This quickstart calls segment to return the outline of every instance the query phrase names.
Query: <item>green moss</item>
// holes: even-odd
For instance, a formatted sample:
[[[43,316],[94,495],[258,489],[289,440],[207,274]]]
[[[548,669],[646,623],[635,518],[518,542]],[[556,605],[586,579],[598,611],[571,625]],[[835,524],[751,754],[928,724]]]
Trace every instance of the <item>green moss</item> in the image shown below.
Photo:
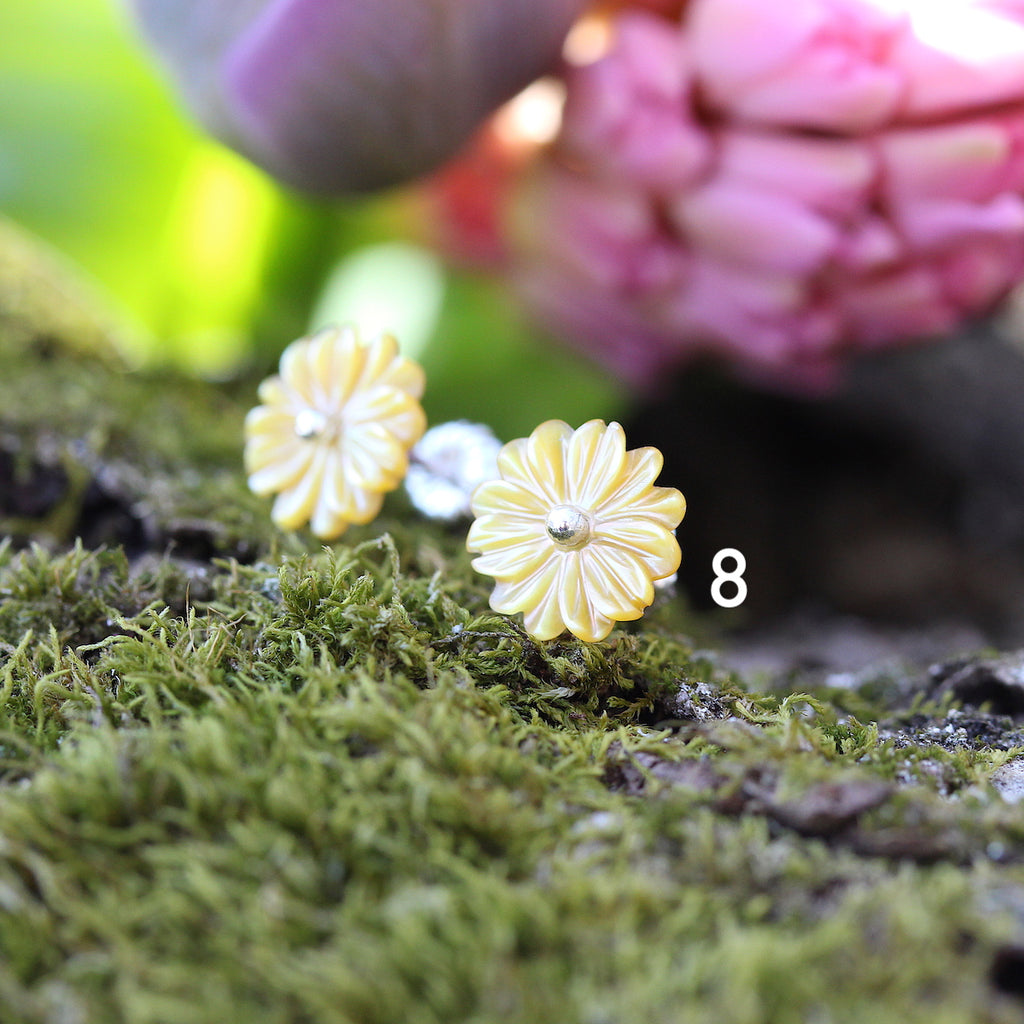
[[[226,388],[217,389],[170,372],[131,373],[110,343],[109,317],[95,312],[84,288],[56,258],[0,220],[0,423],[0,534],[67,545],[82,533],[94,544],[104,542],[160,551],[170,547],[205,557],[218,553],[248,557],[258,544],[271,541],[263,503],[239,487],[238,455],[245,405],[232,399]]]
[[[1016,963],[1024,932],[1024,818],[987,783],[993,768],[1022,752],[1009,725],[998,744],[960,733],[955,708],[917,704],[905,684],[845,693],[754,693],[689,645],[685,611],[664,609],[598,643],[532,641],[515,622],[493,614],[457,533],[417,522],[396,498],[389,517],[325,551],[274,535],[238,471],[237,407],[213,388],[165,381],[161,398],[131,376],[113,393],[103,361],[65,354],[44,365],[31,331],[7,331],[14,374],[45,389],[85,388],[55,419],[27,409],[2,414],[34,474],[48,455],[90,451],[86,485],[61,492],[72,513],[24,512],[0,554],[0,1012],[4,1024],[108,1021],[129,1024],[431,1024],[516,1022],[946,1024],[1019,1020],[1020,999],[995,963]],[[73,543],[73,531],[100,484],[134,516],[136,546]]]
[[[408,568],[392,538],[246,567],[228,561],[211,567],[203,599],[179,607],[181,579],[168,569],[134,581],[125,560],[108,553],[8,554],[4,571],[7,735],[35,752],[14,748],[0,810],[0,994],[11,1020],[270,1021],[804,1020],[961,1021],[1011,1019],[987,980],[992,957],[1014,928],[1000,906],[999,890],[1020,886],[1024,825],[982,782],[998,755],[982,750],[947,758],[963,796],[953,802],[925,775],[844,820],[806,814],[807,795],[891,781],[908,752],[879,741],[876,727],[840,717],[815,699],[756,697],[725,680],[705,684],[704,714],[667,719],[668,691],[689,692],[710,673],[680,640],[639,632],[598,645],[530,642],[513,624],[485,612],[477,583],[432,569],[447,538],[430,534],[417,550],[407,536]],[[11,642],[32,605],[33,633]],[[710,781],[683,769],[708,766]],[[87,632],[109,621],[104,639]]]

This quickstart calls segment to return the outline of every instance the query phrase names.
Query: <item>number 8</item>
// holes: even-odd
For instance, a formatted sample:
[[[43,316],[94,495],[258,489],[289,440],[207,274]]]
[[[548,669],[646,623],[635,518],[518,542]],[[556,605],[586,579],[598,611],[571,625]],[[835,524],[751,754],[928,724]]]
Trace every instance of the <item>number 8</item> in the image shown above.
[[[743,577],[746,567],[746,558],[739,550],[732,548],[726,548],[718,551],[713,560],[712,566],[715,576],[711,589],[711,595],[716,604],[724,608],[733,608],[742,604],[747,597],[747,585]],[[736,587],[736,594],[730,598],[723,596],[722,591],[722,584],[730,581]],[[729,573],[723,569],[723,563],[727,558],[735,561],[735,569]]]

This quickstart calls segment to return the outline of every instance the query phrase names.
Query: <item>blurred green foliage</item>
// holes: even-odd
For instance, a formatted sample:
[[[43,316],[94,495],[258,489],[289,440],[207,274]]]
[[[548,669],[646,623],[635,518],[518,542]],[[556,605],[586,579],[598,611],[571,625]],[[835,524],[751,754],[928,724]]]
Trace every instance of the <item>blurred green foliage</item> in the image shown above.
[[[368,245],[423,235],[417,204],[401,193],[327,204],[311,202],[288,192],[191,125],[139,39],[124,8],[110,0],[8,0],[0,14],[0,212],[46,240],[81,267],[128,325],[129,356],[143,363],[168,362],[205,375],[226,376],[246,369],[269,371],[284,345],[316,324],[314,311],[346,314],[322,294],[341,264]],[[504,437],[529,431],[540,419],[556,416],[572,421],[616,415],[623,402],[616,388],[599,373],[536,336],[497,283],[445,269],[435,302],[403,292],[402,280],[370,290],[395,294],[396,320],[406,326],[416,315],[423,348],[415,353],[429,370],[428,410],[432,420],[464,415],[488,421]]]

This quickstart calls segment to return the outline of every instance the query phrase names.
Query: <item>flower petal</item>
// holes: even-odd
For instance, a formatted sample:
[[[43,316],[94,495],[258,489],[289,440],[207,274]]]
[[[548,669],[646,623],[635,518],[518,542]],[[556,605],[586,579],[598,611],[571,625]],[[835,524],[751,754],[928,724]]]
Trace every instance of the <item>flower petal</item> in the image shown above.
[[[289,460],[299,452],[310,450],[310,444],[300,439],[292,430],[288,432],[269,432],[251,433],[247,436],[244,449],[244,460],[246,471],[251,473],[264,468],[273,463],[278,463]]]
[[[622,484],[626,470],[625,435],[621,426],[614,422],[606,426],[602,420],[596,419],[584,424],[575,431],[567,446],[565,459],[567,479],[566,489],[568,501],[592,511]]]
[[[263,380],[258,387],[257,392],[260,399],[266,406],[288,408],[295,404],[295,396],[279,375],[274,375]]]
[[[591,544],[581,553],[587,561],[587,576],[590,581],[590,594],[594,607],[599,613],[617,621],[626,621],[639,618],[654,599],[654,589],[647,566],[640,560],[625,551],[603,544]]]
[[[681,559],[681,553],[676,539],[669,530],[655,522],[642,519],[622,520],[599,524],[592,543],[598,542],[603,546],[620,549],[640,559],[647,567],[653,579],[660,579],[670,575],[678,569]]]
[[[561,555],[561,572],[558,587],[559,604],[561,616],[567,628],[578,638],[588,642],[595,642],[605,638],[612,629],[613,620],[597,611],[592,604],[589,593],[591,581],[586,574],[587,562],[574,551]]]
[[[292,487],[281,491],[272,508],[272,520],[284,529],[294,530],[299,528],[308,521],[319,498],[322,486],[325,452],[320,448],[314,448],[314,457],[309,468]]]
[[[565,631],[566,627],[560,612],[558,590],[552,586],[540,595],[535,605],[524,610],[524,628],[529,635],[537,640],[544,641],[553,639]]]
[[[336,536],[346,528],[349,522],[342,514],[335,499],[334,486],[338,482],[336,477],[331,472],[330,467],[325,467],[324,484],[316,495],[316,500],[310,518],[310,529],[316,536],[326,539]]]
[[[492,515],[531,516],[546,516],[548,507],[541,497],[532,489],[515,482],[503,480],[492,480],[479,485],[473,493],[471,505],[473,513],[478,516]]]
[[[636,518],[650,520],[670,530],[676,529],[684,517],[686,509],[686,501],[681,492],[674,488],[654,487],[647,488],[645,493],[633,496],[629,501],[624,501],[614,507],[609,501],[609,508],[602,515],[600,521],[609,523],[609,529],[618,529],[619,523]]]
[[[549,420],[536,427],[528,439],[526,451],[527,463],[531,477],[538,492],[542,494],[554,505],[566,502],[565,463],[565,453],[566,445],[572,435],[572,429],[562,420]]]
[[[418,402],[410,398],[405,401],[389,415],[383,418],[381,425],[395,438],[399,440],[405,448],[411,448],[425,433],[427,426],[426,415]]]
[[[368,523],[378,515],[384,499],[384,494],[349,485],[344,479],[338,480],[332,490],[329,485],[330,473],[329,468],[325,473],[325,485],[311,519],[311,531],[321,539],[332,539],[342,534],[348,525]]]
[[[409,400],[409,404],[403,415],[404,419],[399,423],[395,417],[366,425],[358,431],[357,438],[360,446],[380,464],[386,475],[393,477],[393,486],[398,484],[407,471],[410,449],[415,441],[419,439],[426,425],[426,418],[419,404]]]
[[[405,358],[397,358],[380,374],[379,383],[397,389],[417,399],[421,397],[425,389],[425,374],[422,368],[412,360]]]
[[[322,489],[323,509],[321,513],[321,520],[328,516],[344,518],[349,523],[367,523],[378,513],[383,501],[383,492],[358,486],[344,470],[345,463],[343,454],[336,449],[331,449],[325,462]],[[313,525],[313,532],[320,536],[326,536]]]
[[[294,414],[278,405],[260,405],[249,410],[245,418],[244,429],[247,436],[259,434],[271,434],[283,436],[294,435],[295,419]]]
[[[564,448],[573,432],[567,423],[557,420],[549,420],[537,427],[528,438],[515,440],[504,446],[498,456],[498,470],[503,479],[519,484],[525,489],[535,494],[549,506],[566,502]]]
[[[361,487],[348,487],[345,491],[342,504],[338,507],[328,497],[326,492],[322,492],[321,501],[317,502],[310,520],[309,526],[316,536],[325,540],[331,540],[336,537],[340,537],[349,524],[369,522],[377,516],[384,502],[384,496],[378,492]]]
[[[478,518],[471,524],[466,543],[467,551],[487,553],[523,544],[533,545],[549,554],[552,546],[542,523],[536,518],[487,515]]]
[[[349,491],[349,501],[344,511],[345,516],[351,523],[359,525],[371,522],[379,513],[384,501],[384,493],[357,487],[351,487]]]
[[[359,383],[360,389],[369,389],[376,386],[380,378],[394,361],[399,358],[399,349],[397,341],[393,335],[385,332],[378,335],[365,347],[365,358]]]
[[[315,379],[310,357],[310,348],[305,339],[301,339],[287,346],[280,358],[280,377],[285,387],[305,405],[314,406],[316,398]]]
[[[318,396],[325,408],[336,411],[344,407],[358,387],[365,360],[365,350],[352,326],[346,325],[342,327],[331,327],[320,331],[310,339],[311,359],[315,366],[315,375],[318,386]]]
[[[297,445],[293,450],[284,452],[277,459],[263,458],[257,460],[249,457],[249,449],[246,450],[246,467],[249,472],[248,486],[255,494],[265,495],[294,487],[304,475],[309,472],[314,456],[313,447],[308,445]]]
[[[353,521],[340,514],[326,512],[318,505],[310,522],[311,533],[323,540],[332,540],[342,535]]]
[[[407,449],[378,424],[370,424],[348,431],[343,444],[343,463],[345,476],[353,485],[374,490],[385,490],[393,488],[401,479],[407,469],[408,461]]]
[[[426,419],[421,407],[414,397],[394,388],[380,386],[356,395],[345,410],[345,421],[347,425],[361,427],[366,424],[377,425],[406,444],[411,445],[422,435],[426,427]]]
[[[323,500],[327,509],[336,516],[349,507],[351,498],[352,483],[345,477],[343,455],[337,446],[332,446],[326,449],[323,480],[321,491]]]
[[[554,588],[558,570],[558,562],[556,557],[549,557],[536,570],[524,578],[511,581],[498,581],[492,593],[490,601],[492,609],[506,615],[527,610],[544,601]],[[476,563],[475,558],[473,562],[474,568]]]
[[[539,544],[534,539],[526,543],[509,544],[495,548],[474,559],[472,564],[477,571],[501,580],[515,580],[531,575],[552,556],[550,545]]]
[[[658,449],[651,447],[643,447],[625,452],[625,467],[618,485],[612,492],[603,497],[599,505],[595,507],[595,512],[599,517],[613,512],[617,507],[630,505],[653,485],[663,467],[663,456]]]

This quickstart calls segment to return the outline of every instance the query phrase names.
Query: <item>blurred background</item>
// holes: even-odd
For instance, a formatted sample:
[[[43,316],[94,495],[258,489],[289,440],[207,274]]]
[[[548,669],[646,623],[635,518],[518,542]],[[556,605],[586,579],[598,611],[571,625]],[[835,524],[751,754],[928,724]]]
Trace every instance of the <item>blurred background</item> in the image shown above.
[[[139,40],[127,10],[111,0],[8,0],[0,14],[0,213],[41,238],[78,267],[124,326],[121,335],[125,355],[136,365],[168,364],[215,380],[268,371],[288,341],[328,321],[356,319],[367,329],[388,328],[400,336],[405,351],[425,364],[430,385],[424,404],[432,422],[461,417],[486,421],[505,439],[530,431],[541,419],[557,416],[571,421],[621,415],[625,397],[606,375],[555,345],[525,321],[502,288],[484,275],[444,266],[425,242],[425,213],[416,191],[399,190],[364,198],[317,202],[288,191],[205,134],[186,116],[152,56]]]
[[[73,265],[120,326],[118,342],[131,365],[165,367],[217,381],[241,381],[241,393],[273,368],[286,344],[328,322],[354,320],[366,331],[391,329],[427,372],[426,412],[433,423],[462,418],[488,423],[503,440],[525,435],[544,419],[622,419],[632,445],[657,444],[667,455],[663,481],[682,488],[690,505],[682,531],[682,589],[693,606],[710,610],[729,627],[763,624],[790,661],[806,635],[824,664],[850,635],[865,659],[889,648],[860,642],[860,621],[927,629],[939,647],[1024,643],[1024,380],[1024,336],[1019,315],[938,330],[941,339],[924,348],[872,351],[853,360],[840,386],[828,393],[782,394],[699,365],[674,380],[664,373],[661,394],[630,393],[609,373],[562,346],[526,317],[506,281],[437,257],[437,195],[412,186],[328,202],[297,195],[206,135],[185,112],[153,54],[140,40],[125,6],[110,0],[8,0],[0,11],[0,215],[41,239]],[[712,557],[726,546],[746,554],[749,601],[726,614],[711,604]],[[880,306],[899,328],[900,302],[914,290],[900,279]],[[587,330],[620,333],[599,302]],[[585,203],[573,242],[590,255]],[[549,231],[558,243],[563,233],[556,201]],[[627,346],[617,368],[625,375],[636,352]],[[934,161],[913,159],[925,183]],[[1014,172],[1024,164],[1012,151],[1005,161]],[[678,1],[631,5],[679,9]],[[1014,253],[1024,228],[1012,221]],[[730,311],[713,288],[711,305]],[[794,640],[779,621],[803,631]],[[975,280],[957,263],[955,278]],[[556,277],[552,289],[573,298]],[[744,232],[723,231],[731,245]]]

